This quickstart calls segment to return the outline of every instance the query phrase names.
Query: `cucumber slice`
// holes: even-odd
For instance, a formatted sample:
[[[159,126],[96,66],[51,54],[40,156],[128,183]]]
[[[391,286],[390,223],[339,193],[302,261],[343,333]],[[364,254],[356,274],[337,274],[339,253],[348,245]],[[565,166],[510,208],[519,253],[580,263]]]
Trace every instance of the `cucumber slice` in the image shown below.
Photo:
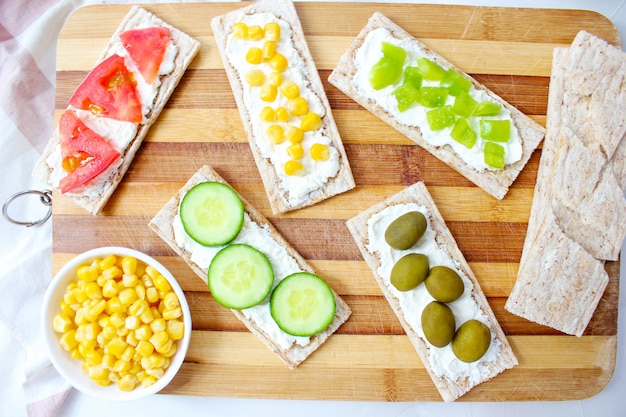
[[[238,194],[228,185],[218,182],[204,182],[196,185],[189,190],[183,198],[180,207],[180,217],[185,231],[193,240],[205,246],[218,246],[231,242],[238,234],[243,224],[244,218],[244,205]]]
[[[335,298],[331,289],[327,283],[319,277],[313,274],[305,272],[298,272],[285,278],[276,286],[270,298],[270,313],[280,328],[287,333],[296,336],[313,336],[325,330],[334,319],[336,308]]]
[[[270,262],[264,254],[253,247],[246,244],[231,244],[220,250],[213,259],[208,270],[208,287],[215,300],[225,307],[238,310],[248,308],[260,303],[270,293],[274,280],[274,273]]]

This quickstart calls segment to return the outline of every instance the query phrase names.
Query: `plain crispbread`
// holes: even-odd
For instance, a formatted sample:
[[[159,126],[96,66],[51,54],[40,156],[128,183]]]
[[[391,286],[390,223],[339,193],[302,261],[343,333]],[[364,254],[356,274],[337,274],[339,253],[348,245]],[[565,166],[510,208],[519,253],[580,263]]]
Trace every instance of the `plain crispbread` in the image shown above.
[[[420,42],[381,13],[374,13],[370,18],[350,47],[341,57],[336,67],[329,77],[329,82],[372,113],[401,133],[425,149],[455,170],[496,198],[501,199],[506,195],[510,186],[515,180],[544,136],[544,128],[538,124],[472,78],[458,69],[451,63]],[[392,36],[400,40],[408,39],[435,61],[448,68],[454,68],[466,76],[477,90],[483,91],[505,108],[510,111],[512,122],[517,126],[522,142],[522,155],[520,160],[497,171],[487,170],[480,172],[465,163],[449,145],[435,146],[424,140],[420,128],[405,125],[399,122],[376,102],[362,95],[352,82],[357,71],[355,60],[356,53],[369,33],[378,28],[386,28]]]
[[[456,243],[439,212],[426,187],[421,181],[373,206],[347,221],[348,228],[381,289],[422,361],[431,378],[445,401],[453,401],[466,393],[476,385],[492,378],[507,369],[514,367],[518,362],[507,339],[497,321],[477,280]],[[435,238],[439,246],[445,249],[448,254],[461,271],[467,276],[472,283],[473,287],[471,295],[484,315],[488,318],[493,337],[498,341],[500,350],[495,361],[490,362],[485,361],[481,365],[488,371],[481,380],[475,383],[471,383],[465,378],[451,379],[437,375],[430,365],[429,358],[432,349],[437,349],[428,344],[407,321],[404,317],[404,311],[399,301],[388,288],[384,278],[378,273],[381,262],[377,254],[371,252],[368,248],[369,241],[368,224],[370,218],[388,207],[407,203],[416,203],[426,208],[429,214],[428,223],[435,233]]]
[[[216,17],[210,22],[224,67],[230,83],[250,146],[270,203],[273,213],[278,214],[312,205],[326,199],[354,188],[355,184],[346,153],[318,72],[305,39],[304,33],[292,0],[261,0],[241,9]],[[233,26],[243,16],[256,13],[270,13],[288,23],[293,31],[292,41],[298,54],[304,61],[302,72],[310,89],[320,101],[324,109],[321,129],[339,154],[339,169],[335,176],[330,178],[320,187],[310,192],[307,198],[298,202],[290,202],[288,191],[283,188],[275,167],[268,158],[263,155],[257,142],[268,139],[259,136],[253,132],[251,118],[258,116],[250,114],[244,101],[244,80],[229,60],[225,49]]]
[[[626,187],[626,166],[623,161],[626,145],[624,137],[626,130],[626,98],[621,90],[621,82],[626,76],[626,53],[587,32],[581,30],[568,48],[555,48],[554,53],[548,101],[546,137],[543,147],[527,231],[516,282],[504,307],[511,313],[569,334],[582,336],[609,282],[609,276],[604,267],[604,260],[617,258],[624,238],[626,202],[623,194]]]
[[[144,117],[144,121],[139,125],[135,136],[128,146],[122,153],[122,162],[118,169],[112,174],[98,193],[72,193],[65,196],[94,215],[99,214],[123,178],[148,131],[157,119],[166,103],[178,84],[186,70],[200,48],[200,43],[183,32],[165,22],[157,16],[138,6],[132,6],[130,10],[109,40],[97,62],[100,62],[112,54],[112,46],[119,34],[127,30],[144,25],[146,21],[156,26],[169,27],[171,40],[179,48],[174,60],[174,68],[172,72],[160,77],[161,82],[150,113]],[[48,184],[52,169],[46,162],[47,157],[53,153],[59,142],[59,131],[57,126],[34,170],[34,175],[41,178]]]
[[[245,325],[253,333],[291,369],[296,367],[327,340],[348,318],[351,313],[351,309],[338,294],[333,291],[336,303],[336,311],[335,318],[326,330],[311,338],[311,342],[304,346],[294,344],[287,349],[282,348],[251,319],[245,316],[241,311],[231,310]],[[176,196],[171,198],[149,223],[149,227],[159,235],[177,254],[183,258],[197,275],[206,282],[207,278],[207,269],[201,267],[191,260],[191,254],[177,244],[174,234],[173,223],[178,211],[180,200],[188,190],[196,184],[205,181],[214,181],[225,182],[210,166],[204,166],[195,173],[179,191]],[[314,273],[313,269],[309,266],[303,257],[283,238],[263,215],[242,198],[246,212],[251,220],[261,225],[270,233],[271,237],[287,250],[290,256],[294,258],[303,271]]]

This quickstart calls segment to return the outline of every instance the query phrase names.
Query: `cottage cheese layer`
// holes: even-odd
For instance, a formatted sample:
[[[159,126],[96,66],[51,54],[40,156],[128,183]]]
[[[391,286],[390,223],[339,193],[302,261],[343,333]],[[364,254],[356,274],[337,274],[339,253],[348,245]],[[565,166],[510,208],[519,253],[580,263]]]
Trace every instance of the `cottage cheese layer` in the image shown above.
[[[266,226],[258,224],[250,219],[249,215],[245,213],[243,226],[237,237],[231,243],[249,244],[267,256],[273,268],[275,280],[272,289],[284,278],[296,272],[302,272],[296,260],[288,253],[287,249],[273,238]],[[258,305],[241,310],[245,317],[252,321],[276,343],[283,349],[288,349],[295,344],[306,347],[310,342],[310,337],[299,337],[290,335],[281,330],[271,316],[269,302],[271,293]],[[177,245],[191,253],[191,261],[203,269],[208,269],[214,256],[225,246],[210,247],[201,245],[189,237],[185,231],[179,216],[177,213],[173,223],[174,234]]]
[[[265,132],[270,124],[261,120],[260,115],[262,109],[267,106],[277,109],[279,107],[287,108],[287,99],[279,92],[275,101],[269,103],[260,99],[259,93],[260,87],[252,87],[245,81],[247,72],[254,69],[263,71],[267,80],[271,71],[267,63],[252,65],[245,60],[246,52],[252,47],[262,48],[265,40],[238,39],[230,33],[227,40],[226,51],[227,58],[238,74],[243,92],[243,99],[249,115],[254,140],[263,157],[270,161],[279,179],[281,188],[285,190],[288,196],[290,205],[296,205],[307,201],[311,192],[318,190],[339,172],[339,155],[330,138],[320,129],[305,132],[302,144],[306,154],[299,160],[303,165],[303,173],[299,175],[287,175],[282,167],[290,158],[286,150],[291,143],[287,140],[273,145],[266,137]],[[250,16],[242,12],[237,20],[249,26],[257,25],[263,27],[269,22],[277,22],[280,26],[281,32],[280,39],[277,43],[276,52],[285,56],[289,64],[286,70],[282,72],[283,83],[290,81],[300,86],[300,96],[307,100],[310,112],[316,112],[322,119],[326,112],[319,97],[313,92],[307,79],[309,74],[305,61],[294,46],[293,39],[293,32],[289,23],[270,13],[256,13]],[[315,161],[310,156],[309,150],[314,143],[328,145],[330,156],[327,160]],[[299,126],[299,117],[291,116],[288,122],[271,122],[285,128],[290,124]]]
[[[429,347],[428,361],[433,372],[438,376],[454,380],[465,378],[474,383],[482,381],[489,372],[486,363],[495,361],[501,349],[501,344],[495,337],[489,321],[471,295],[473,284],[452,259],[445,248],[438,245],[435,239],[435,233],[429,224],[424,234],[413,247],[401,251],[390,247],[385,241],[384,234],[389,224],[400,216],[410,211],[419,211],[429,220],[429,214],[426,208],[415,203],[406,203],[388,207],[368,219],[368,250],[380,258],[380,266],[378,272],[389,292],[399,301],[404,319],[408,324]],[[435,300],[429,293],[423,283],[411,291],[399,291],[390,282],[391,271],[397,260],[410,253],[420,253],[428,256],[430,267],[441,265],[454,269],[462,279],[464,284],[464,294],[457,300],[447,304],[451,309],[455,317],[456,328],[468,320],[477,319],[491,328],[491,344],[484,356],[476,362],[468,363],[459,360],[452,351],[451,344],[441,348],[430,345],[424,335],[421,325],[421,315],[425,306]]]
[[[478,135],[475,145],[470,149],[456,141],[450,137],[451,127],[436,131],[431,130],[427,121],[426,114],[427,108],[419,105],[413,105],[401,113],[397,107],[397,101],[392,92],[401,85],[401,80],[394,84],[376,91],[369,83],[369,72],[371,68],[383,55],[381,49],[381,42],[387,42],[402,48],[407,52],[405,66],[415,65],[418,58],[425,57],[432,60],[434,56],[430,54],[426,54],[410,39],[400,40],[392,36],[386,28],[378,28],[369,33],[355,55],[355,64],[357,71],[352,81],[354,87],[360,95],[375,102],[400,123],[407,126],[419,128],[425,141],[436,147],[450,146],[465,163],[479,172],[495,169],[484,163],[484,147],[485,141]],[[518,130],[511,120],[510,140],[506,143],[498,142],[505,150],[505,167],[522,159],[522,144]],[[485,91],[479,90],[472,86],[469,93],[477,102],[488,101],[496,103]],[[503,107],[498,115],[485,117],[492,120],[511,119],[511,113]],[[479,119],[471,116],[468,120],[474,131],[479,132]],[[440,85],[438,82],[424,80],[422,86]],[[454,97],[448,96],[446,105],[453,105]]]

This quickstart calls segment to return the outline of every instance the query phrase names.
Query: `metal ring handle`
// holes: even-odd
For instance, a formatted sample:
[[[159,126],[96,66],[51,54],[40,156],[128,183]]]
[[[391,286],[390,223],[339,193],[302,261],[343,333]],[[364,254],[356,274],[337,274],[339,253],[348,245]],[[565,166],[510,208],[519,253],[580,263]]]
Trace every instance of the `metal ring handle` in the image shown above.
[[[40,191],[38,190],[25,190],[12,195],[4,203],[2,209],[2,213],[5,219],[12,223],[28,227],[34,226],[43,223],[49,219],[52,213],[52,190],[46,190]],[[29,194],[35,194],[40,196],[40,199],[43,204],[49,207],[47,213],[40,219],[33,221],[21,221],[11,218],[8,213],[8,208],[11,202],[12,202],[17,198],[24,195],[28,195]]]

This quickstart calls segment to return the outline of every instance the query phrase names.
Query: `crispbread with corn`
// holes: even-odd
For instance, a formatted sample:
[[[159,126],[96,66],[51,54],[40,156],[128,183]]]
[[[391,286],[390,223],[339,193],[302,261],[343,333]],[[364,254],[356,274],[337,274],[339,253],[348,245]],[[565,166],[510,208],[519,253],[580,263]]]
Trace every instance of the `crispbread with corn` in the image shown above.
[[[310,338],[309,342],[303,346],[294,343],[287,348],[281,347],[273,337],[251,318],[246,316],[242,310],[231,310],[239,320],[291,369],[296,367],[318,348],[347,320],[351,313],[351,309],[339,295],[333,291],[336,305],[335,318],[326,330]],[[191,268],[203,281],[207,282],[208,267],[202,267],[192,260],[192,254],[177,244],[173,227],[174,219],[178,214],[180,202],[187,191],[200,182],[213,181],[225,182],[210,166],[203,166],[193,175],[174,197],[168,201],[149,223],[149,227],[159,235],[176,253],[184,259]],[[272,239],[285,248],[289,255],[295,260],[302,271],[314,273],[313,269],[299,253],[288,243],[262,214],[241,197],[244,204],[245,211],[252,221],[258,224],[269,233]],[[266,300],[261,303],[268,303]]]
[[[341,138],[338,130],[320,78],[310,52],[295,8],[291,0],[261,0],[241,9],[216,17],[210,22],[224,67],[232,89],[248,140],[273,212],[277,214],[309,206],[354,188],[355,184]],[[276,53],[284,52],[291,59],[301,61],[301,66],[292,70],[288,76],[283,73],[282,85],[278,86],[278,98],[266,101],[262,107],[271,107],[278,112],[277,104],[281,97],[281,88],[291,81],[298,85],[301,92],[307,89],[310,93],[309,97],[319,104],[321,123],[319,128],[304,133],[303,147],[304,155],[292,157],[297,164],[285,163],[284,169],[275,152],[269,156],[263,151],[269,138],[265,129],[275,124],[285,129],[285,137],[294,120],[299,123],[300,114],[290,114],[288,123],[278,116],[278,120],[261,124],[256,128],[255,122],[262,119],[260,108],[252,109],[248,107],[247,102],[250,98],[257,95],[262,87],[248,89],[247,73],[240,73],[235,64],[228,56],[229,41],[235,25],[247,19],[252,19],[262,15],[281,23],[281,30],[290,29],[291,37],[282,36],[276,47]],[[328,163],[316,161],[317,156],[308,157],[310,143],[313,139],[306,139],[317,131],[330,149],[332,161],[337,160],[338,169],[327,178],[315,177],[324,170],[318,168],[319,164]],[[306,193],[299,195],[294,188],[287,188],[285,184],[289,181],[294,177],[308,188]],[[304,166],[302,173],[297,174],[291,167],[302,162]],[[244,56],[248,51],[242,49],[235,52]],[[267,79],[271,75],[267,74],[264,87],[270,83]],[[288,138],[283,141],[287,143],[292,138]],[[293,51],[290,50],[289,44],[293,45]]]

